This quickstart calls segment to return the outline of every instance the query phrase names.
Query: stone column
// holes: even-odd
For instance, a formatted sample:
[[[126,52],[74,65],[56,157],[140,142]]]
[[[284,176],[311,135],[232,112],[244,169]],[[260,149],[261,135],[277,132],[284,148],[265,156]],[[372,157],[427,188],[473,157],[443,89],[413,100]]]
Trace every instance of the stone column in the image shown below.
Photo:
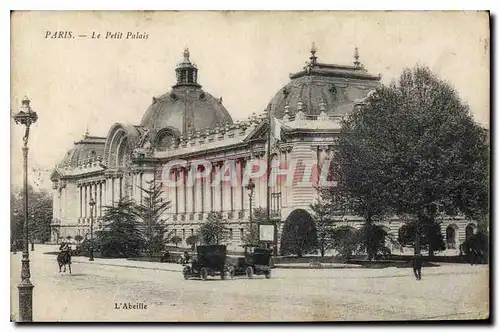
[[[214,189],[212,185],[214,183],[215,179],[215,166],[212,162],[212,166],[209,178],[208,179],[206,188],[207,192],[207,207],[206,211],[209,212],[213,212],[214,210],[214,204],[215,200],[214,195]]]
[[[87,218],[87,210],[88,206],[87,202],[88,188],[87,184],[84,184],[83,187],[84,196],[83,203],[83,212],[84,210],[83,217],[86,218]]]
[[[193,185],[189,180],[190,166],[187,166],[184,173],[185,175],[185,196],[186,212],[189,214],[193,213]],[[188,218],[190,217],[185,217]],[[190,219],[185,219],[188,220]]]
[[[120,176],[119,179],[119,199],[120,201],[123,197],[125,192],[123,186],[124,185],[123,176]]]
[[[204,180],[203,178],[200,178],[196,179],[196,184],[194,188],[195,190],[195,212],[197,213],[201,213],[204,209],[202,199],[202,195],[204,195],[205,194],[201,192],[204,190]]]
[[[94,208],[93,218],[97,218],[98,214],[99,199],[98,196],[98,182],[94,182],[93,188],[94,190],[94,195],[93,193],[94,199],[94,200],[96,204]]]
[[[267,183],[266,178],[266,174],[265,174],[258,179],[257,178],[256,185],[256,198],[255,200],[256,204],[252,206],[256,208],[261,207],[265,208],[267,204],[267,194],[266,187]],[[257,158],[261,161],[265,161],[265,167],[267,167],[267,156],[266,155]],[[253,210],[252,213],[254,212]]]
[[[249,207],[249,200],[248,193],[246,188],[247,187],[245,186],[249,184],[247,183],[243,186],[242,184],[241,189],[242,209],[242,210],[246,211],[245,216],[245,218],[248,218],[249,214],[248,215]],[[245,157],[242,163],[242,173],[246,172],[246,170],[249,160],[250,162],[250,157]]]
[[[79,218],[81,218],[83,213],[82,199],[83,200],[82,188],[81,184],[78,184],[78,188],[79,196],[78,194],[79,202],[78,200],[79,207],[78,205],[79,213]]]
[[[233,205],[234,211],[238,211],[242,210],[241,188],[242,184],[242,161],[241,159],[237,159],[235,163],[236,175],[236,186],[232,187]],[[237,217],[237,215],[234,216]]]
[[[179,213],[185,213],[186,211],[186,206],[185,197],[186,199],[185,192],[185,169],[181,167],[180,169],[179,167],[179,175],[178,173],[179,179],[179,185],[178,189],[179,197],[179,206],[178,204]]]
[[[58,216],[58,188],[57,184],[52,183],[54,184],[52,185],[53,193],[53,217],[54,223],[57,222]]]
[[[102,180],[99,184],[99,216],[102,217],[103,207],[102,209],[103,199],[103,182]]]
[[[220,176],[220,168],[217,162],[213,164],[214,172],[214,183],[212,184],[214,200],[213,201],[213,211],[215,212],[219,212],[221,211],[221,207]]]
[[[177,198],[178,200],[177,193],[177,188],[172,186],[168,187],[165,189],[171,191],[170,197],[171,199],[171,207],[169,212],[173,214],[175,214],[178,212],[176,211],[177,205]],[[170,181],[175,182],[176,182],[177,178],[177,170],[175,169],[172,170],[173,174]]]

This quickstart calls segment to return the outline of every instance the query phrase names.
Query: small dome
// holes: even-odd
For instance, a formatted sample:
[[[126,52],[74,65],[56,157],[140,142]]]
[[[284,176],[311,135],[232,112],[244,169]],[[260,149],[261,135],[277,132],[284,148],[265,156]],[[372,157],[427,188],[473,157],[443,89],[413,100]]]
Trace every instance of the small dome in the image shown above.
[[[189,52],[186,48],[182,62],[177,66],[176,70],[177,84],[173,86],[171,91],[157,98],[153,98],[153,103],[146,111],[141,121],[141,126],[151,129],[157,130],[168,127],[173,127],[177,129],[184,135],[192,131],[219,126],[229,123],[234,123],[228,112],[222,104],[222,98],[216,99],[210,94],[202,90],[201,86],[197,82],[198,74],[198,70],[195,64],[190,61],[189,56]]]
[[[101,160],[104,152],[105,140],[107,139],[102,137],[91,136],[85,135],[84,139],[80,141],[74,143],[74,147],[67,152],[58,166],[62,168],[68,166],[72,167],[76,167],[81,164],[86,164],[89,162]]]
[[[299,109],[306,114],[311,115],[318,115],[323,111],[330,115],[342,115],[352,111],[352,104],[357,100],[365,98],[371,90],[380,85],[380,76],[370,75],[363,67],[359,61],[359,56],[356,49],[355,56],[354,66],[339,65],[318,63],[317,60],[315,47],[313,46],[310,59],[302,71],[290,75],[291,81],[285,86],[279,90],[270,103],[271,111],[277,118],[282,118],[284,114],[286,105],[289,105],[289,114],[294,115]]]

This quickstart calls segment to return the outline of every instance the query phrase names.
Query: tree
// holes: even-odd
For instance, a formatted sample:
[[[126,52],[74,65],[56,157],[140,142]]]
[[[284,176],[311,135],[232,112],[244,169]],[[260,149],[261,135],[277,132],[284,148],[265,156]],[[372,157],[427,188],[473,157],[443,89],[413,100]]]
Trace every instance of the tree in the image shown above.
[[[281,245],[281,253],[285,255],[290,254],[296,255],[300,257],[310,252],[317,247],[317,242],[316,229],[313,221],[308,213],[304,210],[297,210],[292,212],[285,223],[283,230]]]
[[[98,242],[103,256],[106,257],[132,257],[137,256],[144,245],[144,239],[138,225],[135,206],[134,202],[125,196],[114,206],[104,206],[103,224],[106,225],[106,229],[96,232]]]
[[[333,224],[333,219],[332,210],[330,205],[325,203],[323,200],[319,199],[319,200],[310,206],[313,211],[313,215],[312,216],[316,227],[318,248],[320,251],[321,257],[324,257],[326,250],[333,248],[332,232]]]
[[[331,247],[336,250],[338,254],[342,257],[346,259],[350,259],[354,255],[359,252],[360,242],[359,235],[356,230],[350,227],[345,226],[341,226],[332,230],[331,236],[332,242]]]
[[[32,186],[28,186],[28,222],[29,238],[31,242],[36,241],[44,242],[50,240],[51,230],[50,226],[52,219],[52,198],[48,191],[42,190],[35,190]],[[24,210],[24,194],[21,188],[13,188],[11,195],[11,242],[21,244],[23,240]]]
[[[208,215],[207,221],[201,224],[198,230],[199,237],[202,243],[209,245],[214,244],[219,244],[225,240],[227,229],[224,224],[225,222],[220,212],[213,212]]]
[[[419,223],[416,221],[409,221],[402,226],[399,231],[398,236],[398,241],[401,245],[406,246],[415,246],[416,237],[417,233],[417,227],[419,227],[418,234],[420,234],[420,249],[426,249],[433,248],[437,251],[441,251],[446,249],[443,236],[441,230],[441,222],[427,223]]]
[[[261,207],[253,209],[252,219],[252,223],[248,223],[246,227],[246,231],[243,240],[244,244],[252,246],[258,246],[261,242],[259,236],[259,224],[267,222],[267,213],[265,209]]]
[[[77,234],[74,238],[76,242],[77,241],[79,244],[83,239],[83,237],[81,235]]]
[[[177,247],[178,247],[178,244],[182,242],[182,238],[178,236],[173,236],[170,241],[172,243]]]
[[[193,250],[195,246],[199,241],[199,235],[195,234],[194,235],[190,235],[190,236],[186,238],[186,244],[190,246]]]
[[[344,121],[338,144],[337,164],[340,171],[339,183],[358,199],[363,197],[366,217],[390,212],[399,215],[414,215],[418,224],[426,227],[417,227],[415,251],[419,253],[421,236],[432,237],[431,233],[423,234],[419,232],[432,232],[437,217],[441,212],[452,216],[460,213],[472,218],[487,213],[489,189],[487,132],[475,123],[470,115],[468,106],[461,101],[456,91],[447,83],[441,80],[425,67],[404,70],[398,82],[387,87],[381,86],[365,101],[365,105],[353,111]],[[429,255],[438,250],[430,240]]]
[[[13,251],[16,251],[22,249],[23,237],[23,225],[24,217],[22,211],[23,211],[22,198],[20,199],[16,194],[11,192],[11,208],[10,212],[11,214],[10,218],[11,240],[11,246]]]
[[[136,214],[141,222],[141,228],[143,236],[145,250],[150,257],[163,251],[166,245],[171,239],[173,232],[168,230],[165,217],[164,219],[165,212],[170,208],[170,201],[163,200],[162,196],[163,192],[161,183],[159,184],[155,183],[155,181],[147,181],[148,188],[139,187],[143,193],[143,198],[141,203],[135,206]]]

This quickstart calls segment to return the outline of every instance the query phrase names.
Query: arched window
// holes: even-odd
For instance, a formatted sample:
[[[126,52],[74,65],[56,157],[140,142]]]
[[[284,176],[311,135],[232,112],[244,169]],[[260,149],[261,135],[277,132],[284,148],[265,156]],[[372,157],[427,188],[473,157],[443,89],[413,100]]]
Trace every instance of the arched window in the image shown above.
[[[171,147],[173,145],[175,138],[176,137],[169,132],[165,132],[159,136],[157,143],[157,149],[160,151],[164,151]]]

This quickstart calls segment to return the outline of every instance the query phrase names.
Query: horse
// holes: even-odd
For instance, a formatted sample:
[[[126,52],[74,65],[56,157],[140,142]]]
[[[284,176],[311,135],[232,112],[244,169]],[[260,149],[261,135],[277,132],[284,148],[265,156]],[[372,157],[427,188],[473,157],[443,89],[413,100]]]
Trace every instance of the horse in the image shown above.
[[[67,265],[69,269],[69,273],[71,274],[71,252],[67,251],[62,251],[58,254],[57,259],[57,260],[59,267],[59,271],[61,274],[61,268],[64,267],[64,272],[66,272],[66,265]]]

